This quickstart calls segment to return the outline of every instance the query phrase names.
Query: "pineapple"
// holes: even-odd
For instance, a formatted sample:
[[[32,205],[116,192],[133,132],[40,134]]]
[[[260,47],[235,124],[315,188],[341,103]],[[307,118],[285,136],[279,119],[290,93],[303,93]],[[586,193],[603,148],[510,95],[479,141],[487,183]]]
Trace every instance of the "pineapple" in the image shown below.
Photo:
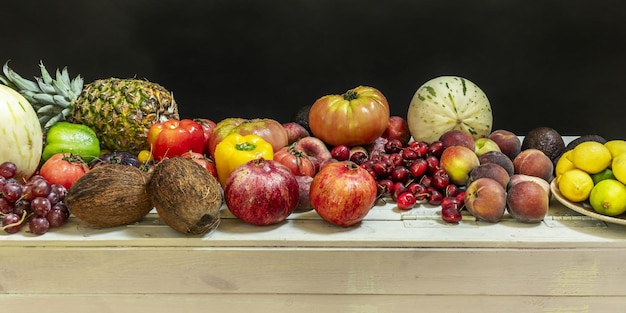
[[[25,79],[8,67],[8,61],[3,68],[4,76],[0,75],[0,82],[18,91],[33,105],[43,129],[47,129],[57,122],[65,120],[69,122],[87,125],[95,131],[101,144],[103,150],[114,151],[125,151],[136,154],[149,147],[147,140],[148,130],[153,124],[179,118],[177,105],[171,93],[163,87],[155,83],[144,80],[111,78],[97,80],[85,85],[81,76],[70,79],[67,68],[56,72],[56,78],[52,77],[40,61],[41,77],[35,77],[35,82]]]

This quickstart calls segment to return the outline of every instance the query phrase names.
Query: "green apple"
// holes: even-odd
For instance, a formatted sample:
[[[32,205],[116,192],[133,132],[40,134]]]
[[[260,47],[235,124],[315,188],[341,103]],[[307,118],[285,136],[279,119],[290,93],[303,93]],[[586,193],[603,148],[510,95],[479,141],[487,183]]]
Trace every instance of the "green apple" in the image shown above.
[[[491,151],[496,151],[501,152],[499,145],[493,140],[485,137],[483,138],[479,138],[475,140],[475,153],[479,156],[480,156],[485,153]]]

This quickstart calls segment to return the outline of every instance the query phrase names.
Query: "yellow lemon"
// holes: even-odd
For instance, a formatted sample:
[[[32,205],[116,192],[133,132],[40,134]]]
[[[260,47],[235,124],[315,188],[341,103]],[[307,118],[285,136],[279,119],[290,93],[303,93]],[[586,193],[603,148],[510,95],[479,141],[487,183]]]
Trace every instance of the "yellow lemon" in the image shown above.
[[[594,185],[591,175],[580,169],[572,169],[565,172],[559,176],[557,183],[560,193],[567,199],[573,202],[580,202],[588,199],[589,196]]]
[[[626,184],[626,153],[621,153],[612,159],[611,167],[613,174],[617,180],[621,182]]]
[[[573,164],[569,158],[569,157],[572,152],[572,150],[567,150],[569,151],[564,152],[558,160],[556,165],[555,168],[555,174],[557,177],[562,174],[568,170],[575,168],[574,164]]]
[[[574,148],[568,158],[570,159],[576,168],[580,169],[590,174],[598,173],[605,169],[611,165],[612,157],[608,148],[604,146],[604,144],[594,141],[588,141],[579,144]]]
[[[610,152],[613,158],[614,157],[615,157],[623,152],[626,152],[626,140],[614,139],[615,140],[610,140],[608,141],[604,144]]]
[[[626,186],[622,183],[616,180],[611,179],[607,179],[601,181],[595,185],[590,194],[589,199],[590,204],[597,213],[610,216],[616,216],[626,212]]]

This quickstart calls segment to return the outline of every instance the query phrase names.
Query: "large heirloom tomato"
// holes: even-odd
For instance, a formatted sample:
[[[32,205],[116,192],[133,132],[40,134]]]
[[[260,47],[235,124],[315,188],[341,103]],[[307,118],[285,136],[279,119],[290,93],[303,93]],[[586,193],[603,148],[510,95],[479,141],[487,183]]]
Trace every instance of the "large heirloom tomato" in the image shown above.
[[[256,118],[252,119],[236,118],[226,118],[217,123],[208,141],[208,148],[210,156],[214,156],[216,146],[229,135],[233,133],[237,133],[243,136],[253,134],[259,136],[272,145],[273,152],[277,152],[281,148],[288,144],[288,136],[287,132],[280,122],[267,118]]]
[[[389,106],[386,97],[378,90],[372,87],[360,86],[347,91],[341,95],[327,95],[320,98],[312,105],[309,114],[309,126],[314,136],[333,146],[342,145],[353,146],[370,144],[383,134],[388,124],[390,116]]]

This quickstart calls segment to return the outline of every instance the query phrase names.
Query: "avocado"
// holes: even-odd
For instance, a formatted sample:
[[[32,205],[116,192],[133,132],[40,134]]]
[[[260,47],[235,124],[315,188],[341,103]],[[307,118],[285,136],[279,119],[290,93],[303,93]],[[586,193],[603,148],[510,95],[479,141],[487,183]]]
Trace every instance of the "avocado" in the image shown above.
[[[567,144],[563,152],[569,151],[570,150],[574,148],[579,144],[583,142],[591,141],[595,141],[603,144],[607,142],[607,140],[601,136],[597,135],[590,134],[586,134],[579,137],[573,140]]]
[[[291,121],[299,124],[305,128],[309,133],[312,133],[310,128],[309,125],[309,113],[312,106],[313,105],[306,105],[304,106],[303,106],[292,116]]]
[[[550,127],[541,126],[530,130],[523,139],[521,148],[522,150],[531,149],[537,149],[543,152],[554,162],[563,152],[565,148],[565,144],[563,139],[559,132]]]

